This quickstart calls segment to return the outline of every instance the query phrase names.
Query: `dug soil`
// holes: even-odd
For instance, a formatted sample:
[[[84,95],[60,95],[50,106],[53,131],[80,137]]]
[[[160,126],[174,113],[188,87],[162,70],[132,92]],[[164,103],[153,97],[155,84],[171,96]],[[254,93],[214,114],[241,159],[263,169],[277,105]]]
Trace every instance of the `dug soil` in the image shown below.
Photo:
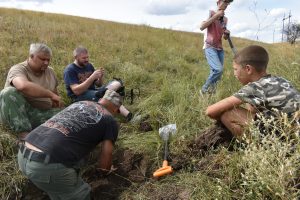
[[[110,200],[119,199],[120,194],[129,187],[133,183],[140,183],[144,182],[150,178],[152,174],[147,166],[150,166],[149,159],[142,155],[134,153],[130,150],[122,149],[114,153],[114,159],[113,163],[115,170],[114,172],[107,176],[102,176],[100,177],[96,171],[96,164],[88,164],[88,168],[83,168],[81,172],[83,179],[91,186],[92,190],[91,196],[95,200]],[[22,200],[49,200],[47,194],[35,187],[29,180],[28,183],[22,194]],[[96,149],[91,155],[88,161],[89,163],[95,162],[94,155],[98,154]]]

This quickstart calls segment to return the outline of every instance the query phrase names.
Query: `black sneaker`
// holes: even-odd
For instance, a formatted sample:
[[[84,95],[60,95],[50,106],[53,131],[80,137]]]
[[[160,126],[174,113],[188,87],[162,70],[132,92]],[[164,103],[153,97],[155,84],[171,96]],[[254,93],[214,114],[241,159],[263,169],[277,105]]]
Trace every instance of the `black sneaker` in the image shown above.
[[[132,117],[133,119],[133,115],[130,111],[126,117],[127,122],[131,121]]]

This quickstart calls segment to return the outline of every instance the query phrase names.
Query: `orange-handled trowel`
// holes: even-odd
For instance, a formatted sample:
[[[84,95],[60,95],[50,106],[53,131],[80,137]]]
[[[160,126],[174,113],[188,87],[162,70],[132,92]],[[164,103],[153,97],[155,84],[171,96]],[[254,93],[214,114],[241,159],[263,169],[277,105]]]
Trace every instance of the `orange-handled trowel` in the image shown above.
[[[170,124],[168,125],[163,127],[159,129],[159,134],[162,139],[163,139],[164,143],[164,158],[162,167],[156,170],[153,174],[153,175],[154,178],[158,178],[165,175],[172,173],[173,171],[172,167],[168,165],[168,157],[169,153],[168,146],[168,142],[170,137],[170,133],[171,135],[174,134],[176,131],[176,124]]]

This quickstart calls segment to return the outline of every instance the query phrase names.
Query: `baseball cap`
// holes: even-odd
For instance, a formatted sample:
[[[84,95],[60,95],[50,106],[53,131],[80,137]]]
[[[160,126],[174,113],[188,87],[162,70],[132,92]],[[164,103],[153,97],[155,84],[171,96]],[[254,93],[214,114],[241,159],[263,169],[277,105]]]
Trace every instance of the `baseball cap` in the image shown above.
[[[115,105],[115,106],[120,107],[122,104],[123,99],[122,96],[121,96],[116,92],[112,90],[108,89],[107,89],[103,97],[103,99],[105,99],[109,101]]]

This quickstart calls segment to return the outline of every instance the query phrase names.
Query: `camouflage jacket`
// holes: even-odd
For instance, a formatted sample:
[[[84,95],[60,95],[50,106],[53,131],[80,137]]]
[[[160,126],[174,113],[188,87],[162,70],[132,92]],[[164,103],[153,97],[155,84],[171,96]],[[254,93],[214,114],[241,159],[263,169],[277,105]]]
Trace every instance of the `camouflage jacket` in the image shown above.
[[[254,82],[249,83],[243,87],[236,93],[233,95],[236,97],[247,103],[248,103],[255,107],[258,111],[263,113],[266,116],[274,115],[273,109],[286,113],[290,116],[291,115],[300,109],[300,93],[292,86],[290,82],[283,78],[269,75],[263,77],[259,80]]]

